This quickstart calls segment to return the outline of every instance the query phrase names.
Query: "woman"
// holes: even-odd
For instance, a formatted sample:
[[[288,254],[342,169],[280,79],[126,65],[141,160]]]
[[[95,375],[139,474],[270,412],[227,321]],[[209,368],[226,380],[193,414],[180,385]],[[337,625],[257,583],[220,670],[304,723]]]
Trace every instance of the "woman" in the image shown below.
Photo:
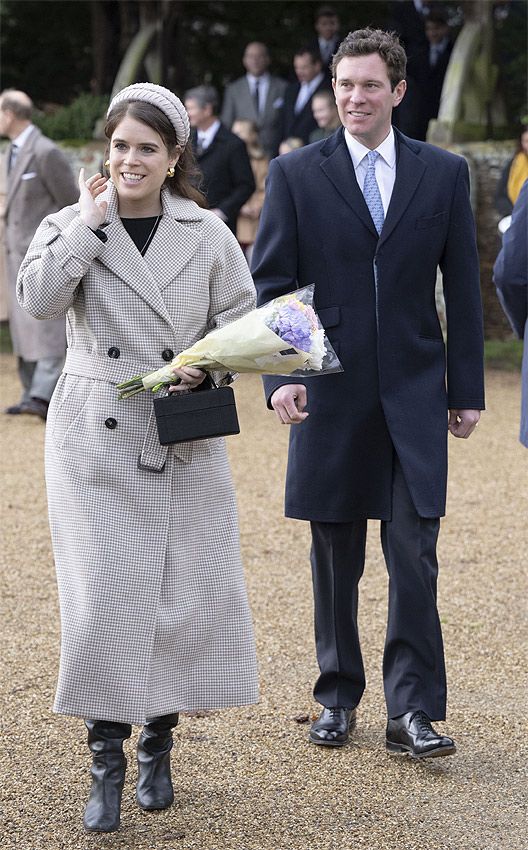
[[[495,208],[502,217],[510,216],[523,184],[528,177],[528,124],[523,124],[518,135],[516,150],[513,158],[509,160],[503,170],[497,186],[495,197]]]
[[[237,221],[236,235],[249,264],[251,260],[251,254],[257,231],[259,219],[265,196],[265,182],[269,165],[269,159],[265,154],[259,142],[258,129],[253,121],[240,119],[234,122],[231,131],[245,142],[255,182],[256,189],[246,203],[241,207]]]
[[[18,301],[36,318],[66,315],[69,345],[65,367],[50,405],[46,438],[46,469],[50,522],[58,578],[62,627],[61,663],[54,711],[85,718],[93,758],[91,791],[84,818],[87,831],[108,832],[118,829],[126,764],[122,742],[131,735],[131,724],[143,724],[138,744],[137,802],[144,809],[164,809],[173,802],[169,755],[179,711],[254,703],[257,699],[254,641],[240,559],[235,499],[223,439],[161,447],[157,438],[151,393],[126,401],[118,401],[116,385],[130,376],[156,368],[211,330],[241,316],[254,306],[254,288],[244,258],[232,233],[214,214],[198,206],[203,200],[188,181],[193,169],[187,113],[178,97],[163,87],[146,83],[129,86],[113,98],[107,116],[110,180],[98,174],[85,181],[81,170],[79,203],[43,220],[21,266],[18,282]],[[185,368],[176,372],[181,381],[173,390],[196,388],[205,376],[199,369]]]

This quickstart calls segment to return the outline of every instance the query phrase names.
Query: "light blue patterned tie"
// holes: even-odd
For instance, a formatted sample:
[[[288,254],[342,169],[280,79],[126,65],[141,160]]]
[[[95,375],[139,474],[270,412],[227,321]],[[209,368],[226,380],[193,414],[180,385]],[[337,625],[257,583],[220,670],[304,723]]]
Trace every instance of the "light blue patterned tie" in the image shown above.
[[[368,167],[363,188],[363,194],[378,234],[380,234],[383,226],[385,216],[380,192],[375,173],[375,164],[377,159],[380,155],[378,151],[369,151],[367,155],[368,157]]]

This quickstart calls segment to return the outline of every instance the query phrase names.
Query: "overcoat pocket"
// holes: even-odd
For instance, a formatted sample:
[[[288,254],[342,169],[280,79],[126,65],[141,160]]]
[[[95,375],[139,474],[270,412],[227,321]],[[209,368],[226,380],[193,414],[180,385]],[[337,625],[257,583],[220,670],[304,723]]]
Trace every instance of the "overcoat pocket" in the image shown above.
[[[417,218],[415,222],[415,229],[428,229],[434,227],[439,226],[445,223],[447,219],[447,212],[441,212],[432,216]]]
[[[57,448],[62,448],[67,437],[69,431],[84,409],[96,383],[87,378],[66,374],[62,390],[62,396],[59,400],[54,413],[51,437]]]

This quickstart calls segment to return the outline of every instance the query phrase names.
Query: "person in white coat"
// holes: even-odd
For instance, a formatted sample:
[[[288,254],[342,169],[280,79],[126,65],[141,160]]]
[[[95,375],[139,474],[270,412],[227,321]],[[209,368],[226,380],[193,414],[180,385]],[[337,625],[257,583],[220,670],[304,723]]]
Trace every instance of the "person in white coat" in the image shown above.
[[[23,307],[39,319],[67,315],[68,347],[65,367],[50,404],[46,438],[46,473],[50,520],[61,606],[62,639],[60,673],[54,710],[85,718],[93,758],[91,791],[83,822],[87,831],[110,832],[118,829],[126,765],[122,742],[131,735],[131,723],[139,724],[137,801],[143,809],[164,809],[173,802],[169,755],[179,711],[256,703],[258,697],[254,638],[240,558],[236,503],[223,438],[161,447],[157,436],[151,392],[127,401],[119,400],[116,385],[134,375],[155,369],[210,331],[239,317],[254,307],[254,287],[244,257],[233,234],[217,216],[201,207],[203,198],[189,183],[193,167],[187,114],[179,98],[163,87],[143,82],[125,88],[111,101],[107,123],[109,180],[98,173],[86,180],[81,170],[79,203],[45,219],[29,248],[18,277],[18,297]],[[176,372],[182,383],[171,390],[194,389],[205,379],[203,371],[188,367]]]

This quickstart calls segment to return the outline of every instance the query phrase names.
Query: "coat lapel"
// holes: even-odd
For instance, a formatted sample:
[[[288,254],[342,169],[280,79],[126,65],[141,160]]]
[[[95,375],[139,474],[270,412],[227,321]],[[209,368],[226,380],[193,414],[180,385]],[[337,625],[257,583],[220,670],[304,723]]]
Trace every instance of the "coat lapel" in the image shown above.
[[[180,272],[195,253],[202,239],[201,233],[181,224],[181,220],[200,220],[202,216],[199,207],[191,201],[173,196],[166,190],[162,191],[163,216],[147,253],[144,258],[134,246],[119,217],[117,193],[111,183],[108,192],[108,201],[107,222],[104,226],[108,239],[104,253],[100,256],[100,261],[129,286],[153,309],[173,327],[173,323],[162,296],[162,291]]]
[[[343,132],[340,128],[335,134],[331,136],[323,146],[321,152],[325,155],[325,159],[321,162],[320,167],[340,195],[360,219],[363,224],[377,237],[377,232],[372,221],[368,208],[356,178],[352,161],[347,147],[343,137]]]
[[[27,139],[17,157],[12,170],[7,177],[6,213],[10,203],[20,184],[22,175],[26,172],[26,168],[33,155],[36,142],[38,138],[41,134],[39,129],[35,127]],[[7,159],[6,161],[6,170],[7,168]]]
[[[321,169],[331,181],[338,192],[370,231],[377,237],[377,232],[372,221],[371,216],[356,178],[348,150],[343,138],[343,132],[341,129],[328,139],[322,149],[326,157],[321,164]],[[425,165],[417,154],[417,149],[413,147],[412,142],[395,130],[397,150],[396,179],[384,224],[379,239],[380,243],[388,238],[400,220],[416,192],[426,169]]]
[[[424,163],[416,153],[417,148],[413,148],[412,141],[407,139],[395,130],[396,149],[396,178],[389,206],[380,237],[380,243],[388,238],[397,225],[414,196],[423,177],[426,167]]]

